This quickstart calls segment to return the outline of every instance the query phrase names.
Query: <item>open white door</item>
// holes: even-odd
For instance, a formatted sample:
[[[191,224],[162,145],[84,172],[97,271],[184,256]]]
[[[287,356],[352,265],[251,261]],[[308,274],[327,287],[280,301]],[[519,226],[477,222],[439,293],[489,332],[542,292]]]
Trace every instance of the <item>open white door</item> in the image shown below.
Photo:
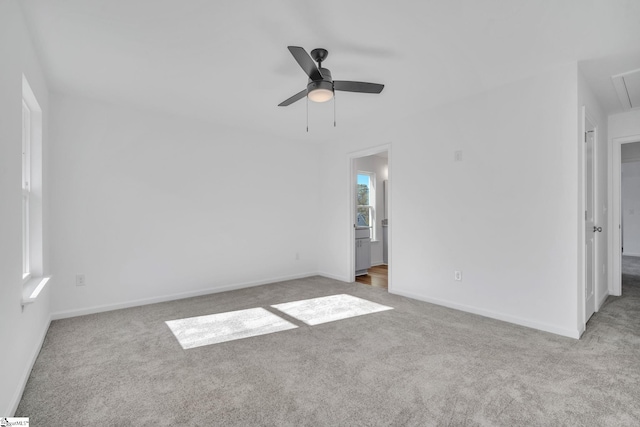
[[[596,246],[597,244],[596,233],[601,230],[596,226],[595,209],[595,146],[596,128],[585,115],[584,160],[584,188],[585,192],[584,196],[585,204],[584,238],[585,242],[585,324],[594,313],[596,302],[595,294],[596,278]]]

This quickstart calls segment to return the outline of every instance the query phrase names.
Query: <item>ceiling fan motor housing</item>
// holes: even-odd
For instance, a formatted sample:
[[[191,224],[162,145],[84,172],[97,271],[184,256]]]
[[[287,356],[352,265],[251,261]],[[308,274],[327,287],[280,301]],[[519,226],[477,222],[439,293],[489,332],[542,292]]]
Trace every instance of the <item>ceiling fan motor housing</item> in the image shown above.
[[[319,68],[320,74],[321,72],[323,79],[320,81],[324,81],[333,82],[331,73],[329,69],[323,68]],[[313,81],[310,77],[309,82],[310,83]]]
[[[308,84],[307,89],[307,93],[311,92],[315,90],[322,89],[333,91],[333,83],[330,81],[323,80],[321,81],[312,81]]]
[[[320,80],[314,81],[310,79],[307,87],[307,91],[310,92],[317,89],[323,89],[333,91],[333,82],[331,74],[329,70],[325,68],[319,68],[320,71],[324,79]]]

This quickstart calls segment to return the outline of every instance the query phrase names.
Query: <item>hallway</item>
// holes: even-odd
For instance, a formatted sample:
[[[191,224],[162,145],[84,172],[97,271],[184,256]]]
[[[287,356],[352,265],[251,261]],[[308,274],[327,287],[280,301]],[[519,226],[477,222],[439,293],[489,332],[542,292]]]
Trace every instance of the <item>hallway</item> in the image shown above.
[[[368,274],[360,276],[356,276],[356,282],[365,284],[370,285],[373,287],[388,289],[388,265],[379,265],[370,267],[368,270]]]
[[[626,256],[622,256],[622,296],[618,297],[614,296],[609,296],[606,301],[597,313],[589,320],[587,330],[581,339],[585,339],[590,340],[593,335],[607,336],[602,334],[605,329],[610,330],[611,336],[622,334],[628,337],[634,337],[631,341],[635,341],[639,338],[637,324],[637,319],[640,318],[640,257]]]

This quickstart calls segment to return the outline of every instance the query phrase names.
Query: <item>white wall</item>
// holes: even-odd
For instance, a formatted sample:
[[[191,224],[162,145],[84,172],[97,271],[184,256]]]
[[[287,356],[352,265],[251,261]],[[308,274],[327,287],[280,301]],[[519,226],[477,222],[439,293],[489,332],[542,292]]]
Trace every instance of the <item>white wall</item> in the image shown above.
[[[608,137],[608,118],[580,70],[578,74],[578,109],[579,119],[578,134],[581,149],[584,141],[582,118],[582,107],[584,106],[591,121],[595,122],[596,128],[595,154],[596,160],[595,213],[595,225],[602,228],[602,232],[596,233],[596,258],[595,263],[596,269],[595,282],[596,312],[601,307],[609,293],[608,275],[607,271],[608,257],[609,222],[608,213],[608,170],[609,160]],[[578,310],[584,318],[584,306],[579,302],[584,300],[584,294],[580,286]],[[584,236],[582,232],[582,220],[579,232],[579,252],[584,248]],[[584,265],[580,257],[579,274],[579,280],[583,281]],[[583,152],[579,149],[579,158],[580,174],[582,174],[583,160]],[[582,207],[584,190],[580,181],[579,198]],[[581,321],[579,326],[584,327],[585,321]],[[583,218],[583,208],[580,208],[581,218]]]
[[[622,163],[621,200],[622,208],[622,222],[623,226],[622,239],[622,245],[624,249],[623,255],[640,256],[640,162],[631,162],[627,163]]]
[[[640,135],[640,110],[636,109],[630,111],[609,116],[608,121],[610,139],[628,136]]]
[[[321,236],[319,270],[337,277],[349,277],[348,200],[348,154],[367,147],[392,142],[389,170],[392,193],[390,219],[391,245],[391,291],[397,293],[573,337],[580,334],[578,314],[578,162],[577,65],[573,63],[437,108],[407,113],[405,119],[372,124],[356,138],[324,146],[322,168],[328,178],[323,183],[321,206],[324,232]],[[463,270],[463,282],[453,281],[454,270]],[[454,162],[455,150],[463,150],[463,162]]]
[[[21,225],[22,216],[21,155],[22,73],[26,76],[43,111],[43,207],[44,235],[43,258],[45,275],[49,272],[48,246],[48,189],[47,170],[48,142],[48,91],[44,77],[26,28],[18,2],[13,0],[0,1],[0,303],[0,312],[2,316],[0,323],[0,341],[4,349],[0,352],[0,416],[12,415],[15,411],[32,365],[38,353],[50,320],[50,286],[46,287],[34,304],[21,308],[22,288],[22,248]]]
[[[319,166],[309,159],[317,158],[318,146],[299,142],[293,143],[275,141],[237,129],[92,101],[77,97],[55,95],[52,99],[52,137],[55,143],[52,160],[53,198],[52,215],[54,238],[52,250],[56,286],[52,301],[54,318],[182,296],[193,295],[314,274],[317,270],[317,237]],[[75,274],[85,274],[87,285],[81,288],[75,285]]]
[[[375,185],[376,189],[375,195],[376,199],[376,221],[375,225],[376,235],[376,240],[371,242],[371,262],[373,266],[383,264],[383,240],[382,219],[384,219],[384,196],[383,181],[387,179],[387,159],[376,155],[372,155],[356,159],[355,163],[356,171],[363,171],[375,173],[376,179]]]

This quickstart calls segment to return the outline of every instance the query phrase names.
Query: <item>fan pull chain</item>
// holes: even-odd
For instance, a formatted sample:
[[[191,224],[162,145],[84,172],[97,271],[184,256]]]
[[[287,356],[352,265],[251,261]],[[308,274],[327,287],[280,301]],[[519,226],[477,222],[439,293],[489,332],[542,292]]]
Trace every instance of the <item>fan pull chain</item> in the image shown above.
[[[336,127],[336,102],[335,91],[334,94],[333,98],[334,114],[334,127]]]

